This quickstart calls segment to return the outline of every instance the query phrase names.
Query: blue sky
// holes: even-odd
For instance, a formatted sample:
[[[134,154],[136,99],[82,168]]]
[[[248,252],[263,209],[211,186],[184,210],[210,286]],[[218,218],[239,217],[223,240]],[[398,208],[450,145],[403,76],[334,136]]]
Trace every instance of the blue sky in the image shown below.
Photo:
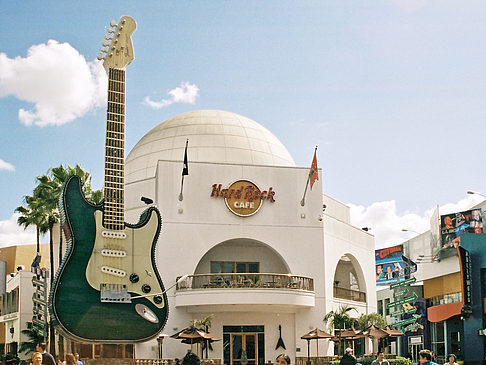
[[[32,192],[36,177],[55,165],[79,163],[93,174],[93,184],[100,189],[103,176],[103,165],[105,116],[103,78],[94,62],[110,20],[129,14],[139,25],[133,36],[136,60],[127,68],[127,153],[148,130],[171,116],[196,109],[222,109],[239,113],[257,121],[272,131],[287,147],[299,167],[310,165],[314,146],[318,144],[318,163],[323,172],[324,192],[352,206],[356,224],[379,225],[381,215],[388,214],[395,231],[384,238],[385,227],[376,227],[377,241],[391,243],[405,236],[395,230],[400,227],[424,231],[430,212],[437,204],[465,210],[480,199],[464,195],[468,189],[486,193],[484,159],[486,80],[486,3],[482,1],[457,2],[448,0],[278,1],[186,1],[50,2],[44,1],[4,2],[0,11],[0,226],[0,245],[31,240],[32,234],[23,235],[12,225],[14,209],[22,203],[22,197]],[[167,100],[166,106],[156,109],[143,102],[147,97],[153,101]],[[175,103],[170,90],[182,92],[183,96]]]

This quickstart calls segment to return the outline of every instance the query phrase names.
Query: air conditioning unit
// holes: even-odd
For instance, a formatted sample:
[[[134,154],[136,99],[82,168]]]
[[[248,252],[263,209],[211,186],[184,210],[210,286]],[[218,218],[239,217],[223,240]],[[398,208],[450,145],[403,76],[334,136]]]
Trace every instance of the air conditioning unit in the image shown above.
[[[486,329],[479,329],[478,331],[478,335],[482,336],[486,336]]]

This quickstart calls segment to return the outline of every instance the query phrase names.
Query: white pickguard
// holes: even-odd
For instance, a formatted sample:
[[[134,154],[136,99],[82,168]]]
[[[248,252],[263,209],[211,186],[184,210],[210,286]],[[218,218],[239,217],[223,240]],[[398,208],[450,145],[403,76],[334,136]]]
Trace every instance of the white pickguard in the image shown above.
[[[126,234],[126,238],[116,238],[106,237],[106,230],[102,224],[102,211],[95,211],[96,232],[96,236],[93,250],[86,269],[86,278],[91,287],[100,291],[100,284],[119,284],[126,285],[128,292],[134,293],[140,295],[160,293],[163,291],[158,282],[156,273],[153,270],[151,257],[152,243],[157,232],[159,220],[157,214],[152,211],[149,221],[142,227],[134,229],[132,228],[125,228],[123,232]],[[109,274],[105,268],[112,268],[125,273],[125,276]],[[136,273],[139,277],[138,283],[132,283],[129,279],[130,275]],[[151,301],[156,307],[161,308],[165,306],[164,300],[159,304],[154,303],[152,296],[146,298]],[[141,286],[145,284],[151,287],[150,293],[144,293]],[[125,252],[127,255],[107,255],[106,252]]]

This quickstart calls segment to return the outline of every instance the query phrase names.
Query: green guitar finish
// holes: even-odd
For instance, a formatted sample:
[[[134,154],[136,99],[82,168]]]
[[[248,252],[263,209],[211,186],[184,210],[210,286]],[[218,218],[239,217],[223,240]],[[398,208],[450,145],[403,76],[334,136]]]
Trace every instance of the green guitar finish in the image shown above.
[[[164,306],[157,306],[147,298],[141,298],[133,299],[131,303],[100,302],[100,291],[91,287],[86,278],[86,269],[93,251],[97,228],[94,216],[96,211],[103,211],[103,204],[97,205],[92,204],[85,199],[81,189],[80,177],[74,176],[67,181],[60,199],[60,210],[62,218],[62,223],[67,242],[67,250],[52,285],[49,300],[49,307],[51,316],[58,328],[66,337],[84,342],[105,343],[113,342],[120,343],[128,343],[145,341],[155,336],[164,328],[168,315],[168,305],[166,293],[162,294]],[[144,229],[144,226],[154,214],[158,217],[158,229],[154,233],[150,251],[152,267],[147,268],[155,274],[163,292],[163,284],[156,268],[155,255],[156,240],[160,232],[161,222],[159,211],[154,207],[150,207],[142,214],[139,222],[135,225],[125,224],[126,228],[131,228],[135,230]],[[158,320],[156,324],[137,313],[134,307],[140,303],[154,313]],[[131,297],[138,294],[130,293]]]

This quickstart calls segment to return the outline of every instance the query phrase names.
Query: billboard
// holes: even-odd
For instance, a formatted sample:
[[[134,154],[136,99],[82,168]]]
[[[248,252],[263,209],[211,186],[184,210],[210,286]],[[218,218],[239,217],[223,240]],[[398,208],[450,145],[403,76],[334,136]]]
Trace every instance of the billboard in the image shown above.
[[[480,208],[461,212],[443,215],[441,217],[441,249],[446,249],[458,247],[460,244],[461,235],[464,233],[483,233],[482,213]]]
[[[403,250],[403,245],[400,245],[391,247],[375,250],[376,285],[388,285],[396,282],[405,280],[405,265],[402,258]]]

